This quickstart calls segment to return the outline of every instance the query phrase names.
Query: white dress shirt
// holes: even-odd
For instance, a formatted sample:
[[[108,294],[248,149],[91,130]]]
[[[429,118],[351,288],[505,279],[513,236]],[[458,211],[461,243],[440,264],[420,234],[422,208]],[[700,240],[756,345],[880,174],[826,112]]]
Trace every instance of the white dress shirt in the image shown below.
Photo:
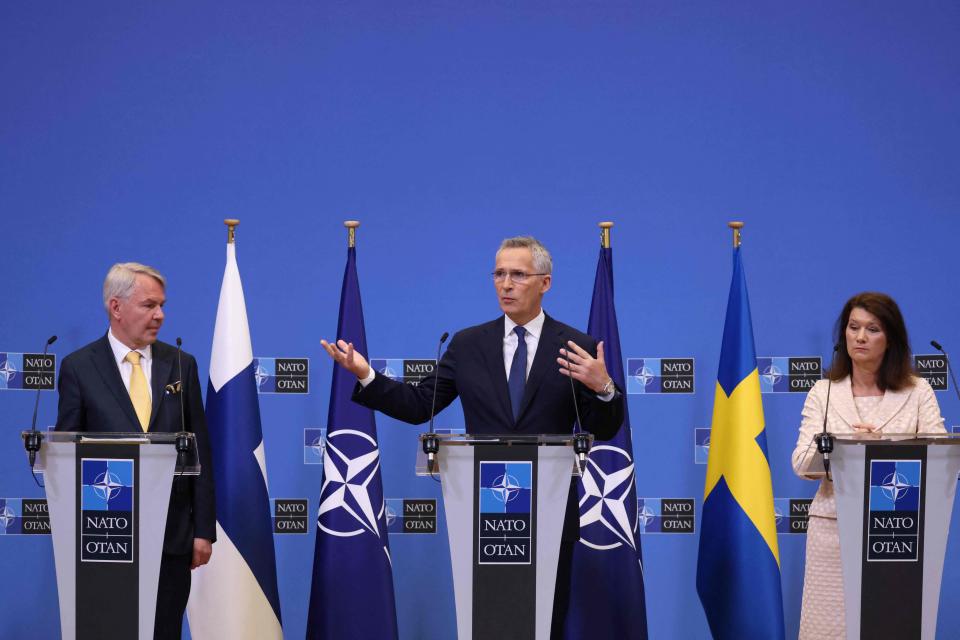
[[[545,316],[545,312],[541,309],[539,314],[532,320],[522,326],[527,331],[524,336],[527,349],[526,376],[528,376],[531,369],[542,332]],[[514,356],[518,347],[518,337],[514,330],[517,325],[509,316],[504,316],[504,327],[503,352],[505,372],[508,381]]]
[[[108,330],[108,339],[118,366],[123,383],[129,394],[129,391],[133,365],[124,359],[132,350],[121,342],[113,335],[112,330]],[[152,370],[152,346],[148,344],[145,348],[134,350],[141,354],[140,364],[146,379],[148,392],[152,400],[151,374]]]
[[[523,326],[526,331],[524,338],[527,348],[526,374],[528,378],[535,357],[545,320],[545,314],[541,307],[540,313],[532,320]],[[509,380],[511,365],[518,346],[518,337],[513,329],[518,325],[507,316],[504,317],[503,358],[504,358],[505,378]],[[358,381],[364,388],[371,383],[377,374],[371,366],[367,376]],[[599,399],[606,402],[612,400],[615,395],[615,390],[606,395],[596,394]],[[555,357],[561,357],[558,351]]]

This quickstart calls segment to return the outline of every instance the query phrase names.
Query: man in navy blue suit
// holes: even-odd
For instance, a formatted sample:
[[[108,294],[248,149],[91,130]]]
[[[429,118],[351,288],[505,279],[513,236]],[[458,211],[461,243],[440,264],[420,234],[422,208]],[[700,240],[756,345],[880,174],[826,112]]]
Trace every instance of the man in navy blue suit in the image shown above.
[[[531,236],[505,239],[496,255],[493,280],[503,317],[456,332],[438,365],[437,376],[425,378],[418,386],[403,384],[375,372],[349,342],[321,343],[331,357],[359,378],[352,400],[402,421],[417,424],[430,420],[433,392],[436,387],[436,414],[460,396],[467,433],[526,434],[571,433],[578,408],[583,427],[602,441],[614,437],[624,418],[624,398],[606,370],[602,342],[598,344],[593,338],[544,314],[542,299],[551,286],[552,259],[545,247]],[[573,545],[579,538],[576,488],[572,482],[565,520],[555,603],[554,632],[558,631],[569,594],[569,561]],[[575,408],[569,377],[574,379],[578,403]]]
[[[59,405],[56,429],[61,431],[160,432],[181,432],[181,405],[177,393],[182,394],[185,429],[195,433],[202,471],[198,478],[181,477],[174,482],[168,512],[158,588],[155,638],[181,638],[183,612],[190,592],[190,570],[208,562],[216,535],[216,523],[211,454],[195,358],[182,352],[182,381],[177,361],[177,348],[156,340],[164,319],[165,279],[156,269],[135,263],[123,263],[112,266],[104,282],[103,298],[109,320],[107,335],[63,358],[58,385]]]

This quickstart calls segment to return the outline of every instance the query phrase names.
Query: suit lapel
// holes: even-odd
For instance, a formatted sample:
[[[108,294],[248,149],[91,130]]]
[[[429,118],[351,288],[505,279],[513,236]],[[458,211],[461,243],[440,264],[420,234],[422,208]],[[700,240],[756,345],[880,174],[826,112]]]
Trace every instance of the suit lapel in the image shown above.
[[[849,431],[853,431],[853,425],[861,422],[852,393],[852,386],[850,377],[849,376],[832,383],[832,393],[834,394],[829,408],[833,410],[848,427]]]
[[[154,431],[156,418],[161,404],[164,398],[165,387],[168,382],[173,366],[174,355],[168,352],[158,343],[154,343],[152,351],[151,378],[152,400],[151,416],[149,423],[149,431]],[[181,394],[183,385],[181,380]]]
[[[877,413],[875,419],[875,426],[881,431],[900,410],[906,402],[912,392],[914,387],[908,387],[898,391],[888,390],[885,393],[877,409]]]
[[[123,409],[131,424],[137,428],[129,431],[141,430],[140,424],[138,420],[128,392],[124,385],[111,347],[108,339],[105,335],[96,345],[93,352],[94,367],[106,386],[115,397],[118,403]],[[97,430],[105,429],[109,425],[93,425]]]
[[[555,366],[555,358],[558,357],[560,347],[563,343],[562,332],[549,316],[545,316],[545,318],[534,359],[526,383],[518,421],[530,405],[532,400],[548,372]]]
[[[503,348],[504,332],[504,320],[502,316],[498,319],[488,324],[482,347],[482,352],[488,371],[504,420],[504,424],[515,427],[506,374],[504,364]]]

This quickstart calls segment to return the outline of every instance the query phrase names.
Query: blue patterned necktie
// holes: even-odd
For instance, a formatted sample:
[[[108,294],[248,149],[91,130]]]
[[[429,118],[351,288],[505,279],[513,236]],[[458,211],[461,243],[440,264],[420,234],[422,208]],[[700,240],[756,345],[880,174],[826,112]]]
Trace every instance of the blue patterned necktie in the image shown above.
[[[524,393],[526,376],[527,354],[527,346],[525,342],[525,337],[526,330],[521,326],[517,326],[513,329],[518,338],[518,344],[512,360],[508,382],[509,389],[515,422],[517,421]]]

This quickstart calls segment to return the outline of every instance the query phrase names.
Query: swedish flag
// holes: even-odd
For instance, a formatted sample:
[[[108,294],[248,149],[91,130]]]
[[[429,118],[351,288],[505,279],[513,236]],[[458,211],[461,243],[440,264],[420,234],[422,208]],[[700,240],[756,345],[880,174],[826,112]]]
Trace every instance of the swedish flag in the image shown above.
[[[714,639],[784,638],[783,608],[777,536],[775,526],[773,495],[749,303],[740,250],[738,246],[734,249],[733,274],[726,315],[713,414],[699,546],[697,589]]]

